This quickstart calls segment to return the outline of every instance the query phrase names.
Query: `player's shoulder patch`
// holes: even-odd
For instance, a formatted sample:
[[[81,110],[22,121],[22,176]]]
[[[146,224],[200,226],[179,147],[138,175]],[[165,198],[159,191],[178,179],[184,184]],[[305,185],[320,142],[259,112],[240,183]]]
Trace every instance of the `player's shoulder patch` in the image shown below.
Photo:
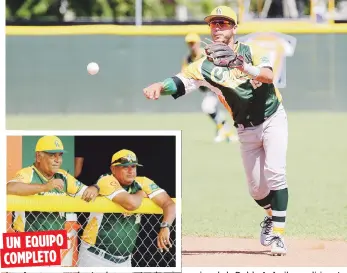
[[[19,172],[29,174],[31,175],[33,172],[33,168],[30,166],[23,168],[17,172]]]
[[[33,173],[33,168],[30,166],[23,168],[16,172],[15,176],[9,181],[7,182],[19,182],[30,183]]]
[[[135,181],[138,182],[143,190],[144,191],[148,194],[149,194],[155,191],[160,189],[160,187],[152,180],[147,177],[143,176],[141,177],[136,177]]]
[[[112,174],[101,175],[97,182],[97,184],[100,188],[100,190],[99,194],[102,195],[106,196],[111,194],[115,192],[115,191],[122,190],[123,188],[117,180]]]

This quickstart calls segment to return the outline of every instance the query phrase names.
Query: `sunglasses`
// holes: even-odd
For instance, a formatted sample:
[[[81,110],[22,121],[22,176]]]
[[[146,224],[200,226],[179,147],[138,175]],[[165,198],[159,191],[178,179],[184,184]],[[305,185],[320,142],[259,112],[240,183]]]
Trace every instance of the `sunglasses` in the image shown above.
[[[138,164],[138,162],[136,158],[123,157],[121,158],[120,158],[112,162],[111,165],[118,163],[123,164]]]
[[[211,21],[209,24],[210,27],[216,27],[218,26],[222,28],[234,25],[235,24],[231,21],[227,20],[213,20],[215,21]]]

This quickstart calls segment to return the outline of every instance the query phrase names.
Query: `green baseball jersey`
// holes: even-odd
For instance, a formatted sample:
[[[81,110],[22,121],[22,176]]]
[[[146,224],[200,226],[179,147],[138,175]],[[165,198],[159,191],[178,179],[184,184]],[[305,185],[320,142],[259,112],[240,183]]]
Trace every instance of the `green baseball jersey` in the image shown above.
[[[64,213],[52,212],[53,213],[43,212],[31,212],[29,213],[23,211],[19,212],[14,212],[14,218],[12,226],[15,231],[33,231],[56,230],[64,229],[65,219]],[[59,191],[58,189],[54,189],[48,192],[42,192],[35,195],[49,195],[78,196],[82,195],[84,191],[87,187],[64,170],[60,170],[56,173],[55,173],[52,179],[62,179],[64,183],[64,191]],[[32,166],[24,168],[17,172],[14,178],[7,183],[16,183],[20,182],[30,184],[44,184],[48,182],[47,178],[33,165]]]
[[[175,99],[196,89],[200,86],[205,86],[212,90],[218,97],[221,102],[230,113],[236,124],[243,124],[251,122],[255,123],[262,121],[273,114],[277,109],[282,100],[281,95],[274,85],[264,83],[256,89],[252,88],[250,76],[237,69],[216,66],[211,62],[205,56],[189,65],[186,69],[172,78],[175,85],[167,87],[178,91],[173,96]],[[255,45],[248,45],[243,43],[237,42],[234,49],[238,54],[243,56],[246,62],[259,67],[272,67],[267,52]]]
[[[141,214],[121,213],[90,213],[89,219],[82,236],[82,240],[89,244],[105,251],[110,255],[127,257],[132,253],[135,247],[138,234],[140,228],[141,218]],[[146,177],[136,177],[135,181],[129,186],[122,186],[112,174],[105,174],[99,178],[97,183],[100,188],[99,194],[106,197],[111,200],[119,193],[126,192],[133,194],[141,190],[145,191],[149,198],[152,198],[165,191],[151,180]]]

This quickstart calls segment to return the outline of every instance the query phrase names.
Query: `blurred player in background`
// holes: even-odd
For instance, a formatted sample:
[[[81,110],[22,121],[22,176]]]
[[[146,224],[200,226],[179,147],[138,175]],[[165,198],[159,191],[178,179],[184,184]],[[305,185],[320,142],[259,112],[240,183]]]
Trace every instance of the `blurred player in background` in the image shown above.
[[[206,86],[202,86],[198,89],[205,94],[201,105],[202,111],[210,117],[216,125],[216,136],[214,140],[215,142],[230,141],[237,141],[238,137],[233,134],[230,126],[226,120],[223,112],[218,107],[218,99]],[[200,47],[200,36],[195,33],[188,33],[185,38],[185,41],[190,51],[188,55],[184,58],[182,66],[182,71],[191,63],[205,56],[205,52],[203,48]]]

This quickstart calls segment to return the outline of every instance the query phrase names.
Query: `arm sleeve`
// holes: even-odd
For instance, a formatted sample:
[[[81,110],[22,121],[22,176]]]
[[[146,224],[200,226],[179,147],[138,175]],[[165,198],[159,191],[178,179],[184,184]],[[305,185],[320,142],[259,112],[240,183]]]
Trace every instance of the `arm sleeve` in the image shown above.
[[[113,198],[117,195],[122,192],[126,192],[124,189],[116,179],[116,178],[111,175],[106,175],[108,176],[103,176],[97,181],[97,185],[100,187],[100,191],[99,194],[106,197],[107,198],[112,201]]]
[[[154,181],[146,177],[140,177],[135,180],[141,185],[143,191],[147,194],[150,199],[151,199],[157,195],[165,191],[158,186]]]
[[[68,173],[64,171],[65,172],[64,175],[66,177],[67,189],[67,194],[73,196],[82,196],[83,192],[87,189],[87,186]]]
[[[183,71],[172,77],[168,78],[163,81],[164,88],[163,95],[171,95],[175,99],[176,99],[197,89],[203,84],[204,80],[203,76],[201,72],[201,67],[203,62],[206,58],[202,58],[188,65]]]
[[[30,168],[25,168],[20,170],[14,175],[14,176],[10,181],[9,179],[8,183],[13,182],[19,182],[23,183],[30,184],[32,179],[32,169]]]

